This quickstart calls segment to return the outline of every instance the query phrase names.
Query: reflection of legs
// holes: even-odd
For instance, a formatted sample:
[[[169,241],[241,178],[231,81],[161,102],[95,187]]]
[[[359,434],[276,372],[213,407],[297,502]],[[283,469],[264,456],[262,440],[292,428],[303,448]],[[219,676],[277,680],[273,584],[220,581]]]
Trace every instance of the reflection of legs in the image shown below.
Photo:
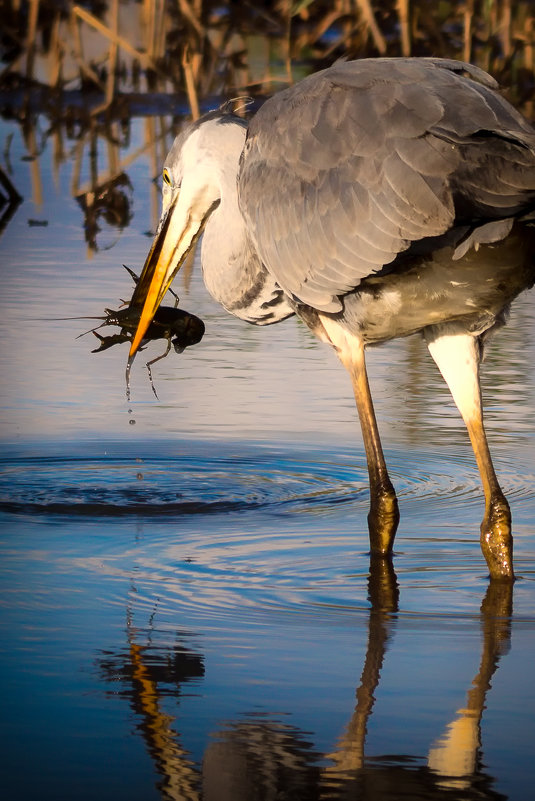
[[[435,331],[430,331],[427,337],[429,350],[450,389],[455,402],[462,416],[468,431],[481,477],[485,496],[485,514],[481,526],[481,546],[492,578],[513,579],[511,520],[509,505],[499,485],[492,462],[484,429],[479,380],[479,344],[476,338],[468,334],[462,333],[441,334],[434,336]]]
[[[391,560],[372,555],[370,561],[370,570],[368,582],[368,596],[371,606],[369,616],[367,650],[359,686],[356,691],[356,705],[345,732],[338,742],[335,751],[328,755],[333,764],[326,768],[323,776],[325,781],[335,778],[346,780],[355,779],[357,773],[364,765],[367,728],[375,701],[375,695],[379,682],[384,659],[396,620],[396,614],[398,610],[399,591],[396,577]]]
[[[483,644],[479,670],[468,691],[466,706],[458,710],[455,719],[448,724],[443,734],[431,747],[428,758],[428,766],[443,778],[440,783],[458,790],[469,785],[477,766],[479,750],[481,746],[481,735],[480,726],[487,693],[491,686],[491,680],[498,666],[499,659],[509,646],[512,608],[512,582],[491,581],[481,607],[481,624],[483,636]],[[459,782],[464,777],[464,783]]]
[[[345,331],[336,323],[320,315],[324,327],[342,362],[350,374],[359,416],[368,467],[370,486],[370,510],[368,519],[371,553],[384,556],[391,554],[395,535],[399,521],[399,514],[396,494],[388,474],[381,443],[367,376],[363,342],[360,338]]]

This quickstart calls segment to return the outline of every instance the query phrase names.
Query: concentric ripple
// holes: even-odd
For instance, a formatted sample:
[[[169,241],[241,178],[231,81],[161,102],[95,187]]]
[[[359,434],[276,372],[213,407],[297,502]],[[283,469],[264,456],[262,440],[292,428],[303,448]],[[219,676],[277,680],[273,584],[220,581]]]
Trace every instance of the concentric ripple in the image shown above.
[[[144,517],[216,514],[262,510],[278,513],[304,512],[327,513],[347,504],[367,505],[368,479],[364,455],[360,453],[331,454],[307,450],[300,452],[242,446],[195,447],[189,444],[176,448],[176,455],[170,456],[166,447],[158,443],[136,455],[89,454],[72,456],[22,455],[0,461],[0,509],[7,513],[107,517],[136,515]],[[441,512],[450,502],[481,503],[481,487],[475,466],[467,459],[450,454],[436,455],[395,451],[388,454],[390,472],[400,498],[407,510],[414,503],[426,503],[428,513]],[[535,494],[535,475],[512,464],[510,470],[500,471],[506,493],[513,499],[533,498]]]
[[[30,514],[108,516],[135,515],[168,515],[172,516],[237,512],[266,508],[291,511],[300,508],[325,508],[342,503],[355,502],[366,490],[366,473],[359,467],[303,461],[290,457],[264,456],[260,453],[255,460],[239,455],[181,455],[174,459],[158,458],[116,458],[104,457],[95,459],[25,458],[0,465],[0,508],[6,512]]]
[[[44,564],[43,585],[51,569],[64,576],[98,576],[99,587],[107,586],[109,604],[124,604],[124,581],[135,587],[132,607],[149,615],[157,597],[160,612],[175,620],[177,607],[194,617],[225,623],[236,616],[252,620],[280,614],[323,616],[366,613],[369,563],[367,517],[369,498],[367,469],[363,452],[340,449],[333,455],[326,449],[219,443],[154,443],[133,450],[123,443],[103,449],[94,445],[67,457],[60,451],[11,453],[0,462],[0,508],[6,523],[22,521],[29,535],[14,546],[12,537],[5,540],[5,557],[11,560],[35,560],[37,577]],[[405,589],[404,602],[409,609],[413,599],[408,588],[426,587],[426,614],[444,613],[444,576],[457,593],[448,602],[454,610],[473,609],[486,569],[479,545],[478,529],[483,507],[482,493],[476,469],[470,460],[448,451],[437,454],[398,450],[386,453],[391,475],[400,497],[401,522],[396,543],[396,566]],[[533,575],[533,561],[523,544],[523,534],[530,530],[535,498],[535,476],[528,466],[502,461],[499,466],[503,487],[513,502],[517,539],[516,557],[519,576]],[[414,592],[415,609],[420,595]]]

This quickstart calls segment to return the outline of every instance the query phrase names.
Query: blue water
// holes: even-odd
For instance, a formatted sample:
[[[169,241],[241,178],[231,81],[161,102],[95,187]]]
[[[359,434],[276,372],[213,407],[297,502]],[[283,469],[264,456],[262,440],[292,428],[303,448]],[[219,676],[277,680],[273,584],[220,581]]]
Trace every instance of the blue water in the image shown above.
[[[301,787],[302,797],[342,797],[359,772],[335,767],[362,748],[363,758],[358,780],[395,786],[379,798],[414,797],[416,785],[432,799],[456,786],[468,799],[482,783],[510,798],[528,798],[533,775],[532,758],[534,695],[531,668],[535,646],[533,538],[524,517],[533,506],[533,492],[518,493],[517,581],[511,610],[503,600],[479,615],[488,584],[476,537],[446,510],[457,502],[470,525],[479,512],[474,491],[452,500],[463,469],[451,458],[433,466],[428,454],[400,487],[400,507],[408,519],[401,525],[395,562],[397,570],[378,599],[368,583],[365,471],[358,449],[336,457],[317,449],[181,441],[176,443],[140,442],[135,449],[119,441],[87,446],[31,446],[7,454],[1,466],[2,662],[5,786],[16,797],[188,798],[183,783],[210,798],[254,798],[243,782],[243,770],[268,798],[269,786]],[[456,740],[454,765],[470,763],[472,771],[448,780],[428,766],[433,752],[461,714],[485,657],[491,680],[478,688],[485,700],[474,735]],[[367,717],[365,741],[344,737],[360,708],[354,697],[367,659],[383,667],[367,688],[375,702]],[[439,466],[443,474],[433,497],[428,470]],[[394,477],[408,454],[390,453]],[[214,780],[225,768],[231,795],[220,795],[222,778]]]

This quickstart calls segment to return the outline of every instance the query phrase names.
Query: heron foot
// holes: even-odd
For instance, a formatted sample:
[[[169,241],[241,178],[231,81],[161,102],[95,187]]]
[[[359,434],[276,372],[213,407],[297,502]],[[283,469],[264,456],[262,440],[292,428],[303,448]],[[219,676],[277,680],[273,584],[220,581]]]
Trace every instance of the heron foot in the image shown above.
[[[511,514],[508,502],[502,494],[491,499],[481,526],[481,534],[480,541],[482,551],[487,563],[491,579],[514,580],[513,561],[513,540],[511,530]]]
[[[390,484],[371,491],[371,498],[370,511],[368,515],[368,523],[371,555],[390,556],[392,552],[394,540],[400,518],[397,497],[392,485]]]

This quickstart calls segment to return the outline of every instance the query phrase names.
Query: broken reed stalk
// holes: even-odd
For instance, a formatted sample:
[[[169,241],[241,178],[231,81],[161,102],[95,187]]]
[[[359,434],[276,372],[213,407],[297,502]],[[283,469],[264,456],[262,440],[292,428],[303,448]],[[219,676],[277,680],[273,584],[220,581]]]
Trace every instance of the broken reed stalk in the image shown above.
[[[184,18],[185,18],[196,31],[201,41],[204,40],[205,32],[200,19],[201,8],[199,3],[199,8],[192,9],[186,0],[178,0],[179,9]]]
[[[380,54],[384,55],[387,49],[386,45],[386,41],[381,32],[377,24],[373,10],[371,6],[370,0],[356,0],[356,2],[366,26],[375,46]]]
[[[472,49],[472,22],[474,11],[474,0],[466,0],[466,4],[464,10],[464,27],[463,58],[465,62],[469,63],[471,59]]]
[[[404,57],[410,56],[411,50],[410,18],[409,0],[397,0],[397,8],[400,25],[401,37],[401,52]]]
[[[292,52],[291,43],[292,21],[292,9],[293,5],[292,0],[287,0],[283,13],[284,13],[285,18],[284,53],[285,67],[286,74],[289,86],[293,83],[292,66]]]
[[[50,52],[49,81],[49,86],[56,87],[60,84],[61,69],[63,53],[59,35],[60,17],[59,13],[56,13],[51,28],[49,52]]]
[[[26,55],[27,59],[26,64],[26,76],[29,81],[33,78],[33,70],[35,54],[36,36],[39,6],[39,0],[30,0],[29,18],[28,22],[26,46]]]
[[[147,54],[140,51],[135,48],[125,39],[117,33],[113,33],[110,28],[84,9],[79,6],[75,5],[72,10],[75,15],[94,28],[111,41],[115,42],[119,47],[123,49],[131,55],[138,59],[144,68],[150,67],[154,69],[155,67],[150,58]]]
[[[512,17],[511,0],[502,0],[502,12],[499,27],[499,36],[502,43],[503,52],[506,59],[510,57],[513,49],[511,32],[512,34]]]
[[[194,76],[192,62],[188,44],[184,48],[182,56],[182,64],[184,75],[188,100],[190,106],[192,119],[197,120],[200,116],[200,110],[197,91]]]
[[[118,0],[111,0],[111,32],[113,37],[110,41],[108,71],[106,91],[106,102],[109,106],[113,101],[116,85],[116,72],[118,57],[118,45],[117,41],[118,31],[118,23],[119,7]]]
[[[10,203],[17,202],[22,200],[22,196],[18,192],[7,174],[4,170],[0,164],[0,189],[3,189],[6,194],[8,199]]]

